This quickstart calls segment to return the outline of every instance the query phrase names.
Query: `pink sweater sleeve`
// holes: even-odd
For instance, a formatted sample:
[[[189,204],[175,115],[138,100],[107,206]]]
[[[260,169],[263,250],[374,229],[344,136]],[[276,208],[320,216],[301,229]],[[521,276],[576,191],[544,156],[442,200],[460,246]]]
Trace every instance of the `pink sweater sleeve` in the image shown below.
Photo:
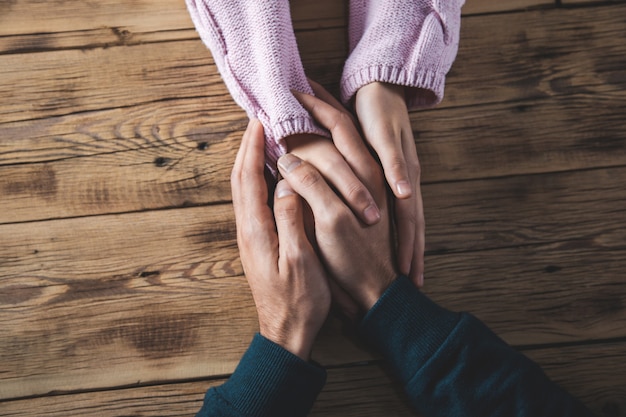
[[[328,136],[326,131],[317,126],[309,114],[291,94],[291,89],[312,94],[312,90],[306,78],[299,54],[292,25],[288,0],[259,1],[243,0],[186,0],[192,19],[201,38],[211,51],[215,62],[234,100],[245,109],[249,117],[259,119],[264,126],[266,137],[266,152],[268,166],[273,169],[279,156],[286,152],[282,139],[292,134],[313,133]]]
[[[385,82],[412,87],[407,90],[407,104],[410,108],[431,106],[440,102],[443,98],[445,77],[455,58],[458,48],[462,0],[350,0],[350,14],[349,31],[350,55],[344,67],[341,83],[341,95],[344,103],[349,102],[359,89],[366,84],[377,81]]]

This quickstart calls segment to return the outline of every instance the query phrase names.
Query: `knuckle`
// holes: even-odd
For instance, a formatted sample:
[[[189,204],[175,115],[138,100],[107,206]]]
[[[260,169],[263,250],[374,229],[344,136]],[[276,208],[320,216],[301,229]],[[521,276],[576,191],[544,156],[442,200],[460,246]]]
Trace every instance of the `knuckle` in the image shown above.
[[[372,203],[372,200],[369,192],[364,185],[359,182],[354,182],[349,184],[347,190],[347,199],[354,204],[361,205],[368,205]]]
[[[418,226],[419,219],[417,215],[414,211],[410,210],[412,211],[404,211],[400,213],[398,213],[398,220],[401,225],[406,226],[408,225],[413,226],[409,229],[414,229],[417,224]],[[422,219],[422,224],[423,222],[423,217]]]
[[[385,178],[383,170],[377,163],[373,163],[368,165],[368,169],[364,173],[367,184],[369,184],[371,190],[375,193],[378,199],[378,195],[385,192]]]
[[[256,228],[249,222],[245,222],[240,228],[240,230],[241,242],[247,247],[248,242],[249,242],[253,239],[256,234]]]
[[[296,218],[298,214],[298,210],[296,206],[292,204],[283,204],[275,206],[275,217],[276,221],[290,222]]]
[[[231,181],[236,184],[242,185],[247,183],[252,180],[256,177],[256,173],[252,169],[245,167],[241,167],[243,168],[233,169],[231,176]]]
[[[406,170],[406,162],[403,155],[398,152],[393,152],[386,161],[389,169],[395,172],[399,172],[401,173]]]
[[[299,178],[299,181],[303,187],[308,188],[312,188],[318,184],[322,181],[322,177],[320,173],[316,170],[309,166],[308,166],[304,169],[303,169]]]
[[[418,178],[421,177],[422,170],[421,165],[417,157],[415,157],[414,160],[410,161],[410,165],[412,173],[414,173]]]
[[[305,269],[306,255],[304,249],[300,245],[293,243],[286,244],[287,247],[283,250],[282,260],[286,268],[286,273],[292,274],[296,271],[300,271]]]
[[[338,110],[335,109],[333,116],[331,120],[331,125],[330,129],[331,131],[352,122],[352,120],[348,114],[346,112]]]
[[[338,208],[334,207],[329,207],[325,210],[323,221],[328,229],[335,232],[344,228],[352,222],[354,218],[354,216],[350,210],[347,207],[343,206]]]

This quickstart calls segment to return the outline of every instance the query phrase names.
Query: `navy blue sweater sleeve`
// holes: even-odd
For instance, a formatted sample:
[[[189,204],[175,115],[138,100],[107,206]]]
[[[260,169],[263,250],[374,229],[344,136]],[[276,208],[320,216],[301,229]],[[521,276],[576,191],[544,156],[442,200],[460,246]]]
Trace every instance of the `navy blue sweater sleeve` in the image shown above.
[[[591,416],[590,412],[579,402],[549,380],[538,366],[523,355],[510,347],[477,319],[467,313],[454,313],[440,307],[423,294],[405,277],[399,277],[390,287],[363,319],[360,329],[367,341],[380,351],[390,364],[395,374],[399,377],[414,408],[426,417],[447,416],[533,416]]]
[[[306,362],[257,333],[232,376],[223,385],[210,389],[205,396],[203,407],[195,417],[219,416],[224,417],[270,417],[294,417],[307,416],[315,399],[323,387],[326,379],[326,373],[324,369],[310,362]]]

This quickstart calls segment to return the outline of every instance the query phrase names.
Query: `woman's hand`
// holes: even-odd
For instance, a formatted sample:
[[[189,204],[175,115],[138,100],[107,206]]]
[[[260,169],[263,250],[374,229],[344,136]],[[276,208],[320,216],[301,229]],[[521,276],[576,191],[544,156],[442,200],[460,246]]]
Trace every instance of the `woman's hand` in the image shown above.
[[[396,197],[395,206],[395,218],[398,237],[398,265],[401,273],[408,275],[417,286],[422,287],[424,278],[425,225],[420,185],[420,167],[404,95],[404,87],[385,83],[375,82],[360,88],[356,95],[355,108],[365,139],[377,154],[382,164],[387,182]]]
[[[330,288],[325,270],[306,236],[304,225],[302,200],[283,180],[277,184],[274,195],[274,214],[267,204],[268,198],[268,189],[264,176],[264,140],[263,127],[259,121],[252,119],[245,133],[231,175],[231,183],[237,228],[237,239],[242,263],[257,309],[261,335],[305,360],[309,359],[314,340],[329,312],[331,300]]]

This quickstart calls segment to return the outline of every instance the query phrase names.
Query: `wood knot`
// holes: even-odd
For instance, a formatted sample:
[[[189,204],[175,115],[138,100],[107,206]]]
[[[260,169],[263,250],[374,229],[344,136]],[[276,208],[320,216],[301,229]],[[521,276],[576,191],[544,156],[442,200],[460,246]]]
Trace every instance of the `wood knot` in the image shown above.
[[[163,167],[167,165],[171,160],[170,158],[162,157],[156,157],[153,162],[155,166],[159,167]]]

